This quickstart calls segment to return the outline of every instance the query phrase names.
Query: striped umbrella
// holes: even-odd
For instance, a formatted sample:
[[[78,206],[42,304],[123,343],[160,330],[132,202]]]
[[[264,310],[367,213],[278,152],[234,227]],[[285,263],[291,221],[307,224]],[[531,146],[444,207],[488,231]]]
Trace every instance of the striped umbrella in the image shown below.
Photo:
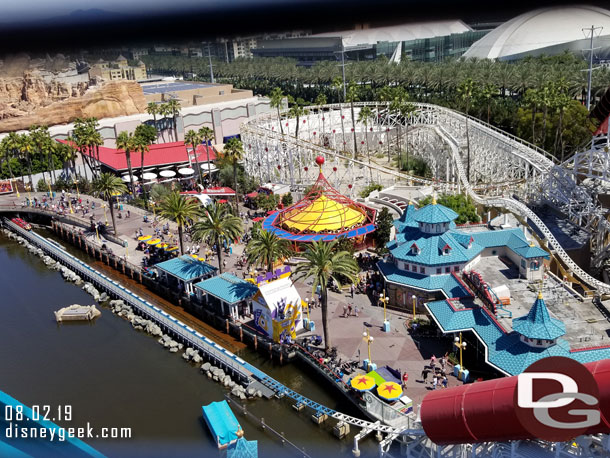
[[[162,243],[158,245],[157,248],[164,249],[168,247],[169,245],[166,243]]]
[[[145,235],[138,237],[137,241],[147,241],[152,239],[152,235]]]
[[[173,247],[169,247],[164,250],[167,252],[172,252],[178,250],[178,247],[176,246],[171,246]]]
[[[160,239],[152,239],[147,242],[148,245],[156,245],[162,242],[161,241]]]
[[[371,377],[367,375],[360,375],[353,377],[350,381],[350,386],[355,389],[359,391],[368,391],[372,389],[375,385],[375,380]]]
[[[399,399],[402,395],[403,391],[402,392],[402,387],[398,384],[394,382],[385,382],[378,386],[377,391],[378,395],[382,398],[390,401]]]

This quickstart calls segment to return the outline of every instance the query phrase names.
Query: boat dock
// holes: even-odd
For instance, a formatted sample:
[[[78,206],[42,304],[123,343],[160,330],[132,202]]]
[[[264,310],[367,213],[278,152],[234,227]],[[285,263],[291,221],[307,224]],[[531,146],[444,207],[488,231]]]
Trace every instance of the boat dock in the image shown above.
[[[400,436],[423,436],[423,430],[410,423],[408,427],[393,427],[376,422],[372,422],[347,415],[320,404],[294,391],[266,374],[262,371],[188,326],[154,305],[88,265],[40,235],[25,230],[5,218],[2,221],[3,225],[21,236],[33,245],[40,248],[49,256],[67,267],[92,284],[112,297],[122,300],[144,317],[154,321],[168,334],[174,335],[175,339],[202,352],[204,357],[230,374],[242,385],[262,391],[265,397],[289,398],[299,410],[306,408],[312,413],[311,417],[314,422],[321,424],[331,418],[339,424],[348,424],[363,430],[354,440],[354,452],[358,452],[357,441],[366,434],[373,432],[386,435],[386,439],[379,446],[387,446],[391,441]]]

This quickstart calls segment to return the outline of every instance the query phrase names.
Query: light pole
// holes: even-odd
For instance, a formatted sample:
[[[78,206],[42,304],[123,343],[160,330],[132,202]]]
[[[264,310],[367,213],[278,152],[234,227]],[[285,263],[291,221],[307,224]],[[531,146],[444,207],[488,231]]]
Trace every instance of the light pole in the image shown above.
[[[363,341],[367,342],[368,348],[368,359],[364,361],[364,366],[366,370],[374,370],[376,369],[376,365],[371,361],[371,344],[374,340],[373,336],[371,336],[368,329],[363,333]]]
[[[463,367],[463,350],[465,350],[467,346],[466,342],[462,340],[462,332],[460,332],[459,337],[458,339],[457,335],[454,340],[454,346],[460,349],[460,353],[459,370],[458,375],[458,379],[465,381],[463,375],[465,371]]]
[[[416,295],[412,295],[413,307],[413,322],[415,321],[416,315],[416,311],[417,297]]]
[[[386,305],[390,298],[387,296],[383,296],[381,297],[380,297],[379,301],[383,303],[384,308],[384,312],[383,331],[386,332],[390,332],[390,324],[388,320],[387,319]]]
[[[78,185],[78,180],[74,180],[74,183],[76,187],[77,195],[77,199],[80,199],[80,195]]]
[[[106,204],[104,203],[103,202],[102,207],[104,210],[105,224],[108,225],[108,222],[106,210]]]

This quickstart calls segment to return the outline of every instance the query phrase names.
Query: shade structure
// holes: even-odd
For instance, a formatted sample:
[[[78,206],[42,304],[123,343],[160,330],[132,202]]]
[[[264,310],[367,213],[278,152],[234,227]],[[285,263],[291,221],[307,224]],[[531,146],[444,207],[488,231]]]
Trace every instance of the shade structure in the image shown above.
[[[175,251],[179,249],[177,246],[173,246],[165,248],[166,253],[167,252],[171,252]]]
[[[111,196],[116,197],[116,196],[120,196],[122,193],[118,191],[114,191],[116,192],[112,192],[111,195]]]
[[[263,223],[263,229],[274,233],[280,238],[296,242],[331,241],[340,237],[350,238],[363,236],[375,230],[375,210],[353,201],[333,188],[324,176],[321,169],[317,180],[304,198],[288,208],[270,214]]]
[[[198,259],[198,255],[194,254],[191,254],[191,257],[197,260]]]
[[[394,382],[385,382],[377,387],[377,391],[378,395],[382,398],[390,401],[399,399],[402,395],[403,391],[401,386]]]
[[[160,239],[152,239],[147,242],[148,245],[156,245],[162,242],[161,241]]]
[[[145,235],[138,237],[138,241],[147,241],[152,239],[152,235]]]
[[[172,170],[163,170],[158,174],[162,177],[169,178],[174,177],[176,176],[176,172]]]
[[[167,248],[169,245],[166,243],[162,243],[160,244],[156,247],[163,249]]]
[[[218,167],[217,166],[213,164],[209,164],[209,166],[207,162],[205,163],[200,164],[200,168],[202,172],[207,173],[207,172],[212,173],[217,171],[218,169]]]
[[[189,167],[185,167],[178,170],[178,173],[184,176],[186,176],[193,175],[195,171],[193,169]]]
[[[130,176],[128,175],[124,175],[120,178],[125,182],[129,182],[130,180]],[[138,180],[138,176],[134,174],[133,177],[133,182],[136,182]]]
[[[157,174],[152,172],[147,172],[143,174],[142,177],[145,180],[153,180],[157,178]]]
[[[357,375],[351,379],[350,384],[351,387],[359,391],[368,391],[372,389],[376,385],[375,380],[371,377],[367,375]]]

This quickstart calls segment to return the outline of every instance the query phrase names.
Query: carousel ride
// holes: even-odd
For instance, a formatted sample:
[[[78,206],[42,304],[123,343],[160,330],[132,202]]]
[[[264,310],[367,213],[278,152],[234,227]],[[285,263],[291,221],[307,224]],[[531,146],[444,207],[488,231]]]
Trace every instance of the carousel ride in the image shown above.
[[[331,241],[341,237],[355,238],[357,242],[362,242],[367,234],[371,233],[376,229],[375,222],[376,210],[353,201],[336,190],[328,181],[322,172],[322,167],[325,161],[323,156],[319,156],[314,160],[320,169],[318,178],[303,198],[293,205],[285,209],[270,215],[263,221],[262,228],[267,231],[274,233],[280,238],[295,242]]]

